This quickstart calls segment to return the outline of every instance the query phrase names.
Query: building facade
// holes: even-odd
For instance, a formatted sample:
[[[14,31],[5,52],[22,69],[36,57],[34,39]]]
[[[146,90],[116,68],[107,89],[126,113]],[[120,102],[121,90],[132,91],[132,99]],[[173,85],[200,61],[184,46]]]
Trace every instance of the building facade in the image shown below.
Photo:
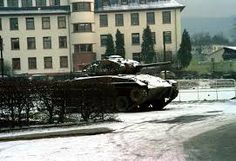
[[[217,50],[208,55],[208,61],[211,62],[215,62],[219,63],[217,62],[230,61],[235,61],[236,59],[236,47],[234,46],[222,46],[224,47],[220,48]]]
[[[111,33],[115,42],[116,29],[120,30],[124,38],[126,58],[138,60],[140,56],[143,30],[149,25],[152,31],[156,54],[160,62],[163,51],[163,33],[165,33],[166,47],[168,58],[172,59],[178,49],[181,42],[181,11],[185,7],[174,0],[79,0],[0,0],[0,35],[3,40],[3,52],[4,62],[10,65],[16,74],[34,74],[38,73],[53,74],[67,73],[81,70],[87,64],[97,59],[102,59],[105,52],[107,35]]]

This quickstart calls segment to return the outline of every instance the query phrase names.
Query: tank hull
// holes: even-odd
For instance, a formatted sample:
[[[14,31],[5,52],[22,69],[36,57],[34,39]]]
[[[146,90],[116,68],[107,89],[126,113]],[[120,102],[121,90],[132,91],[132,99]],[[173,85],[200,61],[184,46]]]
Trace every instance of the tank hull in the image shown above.
[[[82,78],[77,78],[76,81],[92,83],[95,87],[97,83],[103,82],[110,85],[109,87],[113,88],[114,93],[114,97],[115,111],[120,112],[142,111],[155,110],[161,110],[170,102],[177,97],[178,91],[175,84],[177,82],[169,82],[158,77],[152,76],[147,74],[143,75],[126,75],[108,76],[110,75],[102,76],[94,76]]]

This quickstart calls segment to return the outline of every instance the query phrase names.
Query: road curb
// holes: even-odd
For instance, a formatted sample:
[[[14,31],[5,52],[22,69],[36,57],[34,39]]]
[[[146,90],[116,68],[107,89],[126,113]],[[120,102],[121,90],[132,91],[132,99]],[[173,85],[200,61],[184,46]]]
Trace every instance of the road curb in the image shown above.
[[[115,131],[109,128],[101,127],[102,128],[98,128],[82,129],[71,130],[63,131],[59,131],[49,132],[39,133],[25,134],[14,136],[10,136],[0,137],[0,142],[13,141],[27,140],[42,139],[48,138],[63,137],[80,136],[93,135],[109,133]]]

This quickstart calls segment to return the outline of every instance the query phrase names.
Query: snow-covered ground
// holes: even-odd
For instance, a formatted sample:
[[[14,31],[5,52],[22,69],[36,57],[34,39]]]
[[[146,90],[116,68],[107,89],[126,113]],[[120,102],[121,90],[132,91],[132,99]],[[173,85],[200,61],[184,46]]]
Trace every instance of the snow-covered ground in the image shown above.
[[[198,103],[172,103],[168,105],[164,111],[160,111],[133,113],[122,113],[118,114],[118,118],[123,122],[107,123],[83,127],[84,128],[106,127],[115,130],[112,133],[88,136],[67,137],[63,137],[25,141],[0,142],[0,161],[91,161],[97,160],[95,161],[144,160],[149,160],[173,161],[177,160],[181,161],[185,160],[185,155],[182,143],[192,137],[217,127],[231,123],[236,121],[236,101],[228,101],[224,102]],[[0,137],[13,134],[7,133],[9,134],[0,134]],[[49,130],[55,131],[55,129],[46,129]],[[65,129],[56,129],[59,130],[67,130]]]
[[[236,89],[235,87],[232,87],[228,88],[212,88],[206,89],[208,88],[202,89],[198,88],[194,89],[189,89],[183,90],[185,89],[180,89],[179,92],[178,96],[176,97],[174,101],[203,101],[216,100],[228,100],[232,98],[236,97]]]

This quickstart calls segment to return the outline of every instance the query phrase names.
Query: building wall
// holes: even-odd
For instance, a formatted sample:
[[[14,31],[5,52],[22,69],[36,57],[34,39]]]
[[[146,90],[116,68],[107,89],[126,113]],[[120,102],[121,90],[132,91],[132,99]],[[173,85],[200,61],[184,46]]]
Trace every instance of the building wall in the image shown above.
[[[0,35],[2,36],[4,44],[4,48],[3,52],[4,58],[4,62],[8,63],[11,67],[12,63],[12,58],[20,58],[21,64],[21,69],[13,71],[17,74],[20,73],[27,73],[31,74],[40,73],[65,73],[70,72],[70,64],[69,41],[68,22],[65,29],[58,29],[57,24],[57,17],[62,15],[49,15],[37,15],[5,16],[1,17],[2,21],[2,30],[0,30]],[[34,17],[35,30],[26,30],[26,24],[25,19],[28,17]],[[19,29],[14,31],[9,29],[9,18],[18,18],[18,25]],[[36,57],[37,61],[37,69],[28,69],[28,57]],[[36,43],[36,49],[27,49],[27,37],[35,37]],[[20,44],[20,50],[11,50],[11,38],[19,38]],[[43,49],[43,37],[51,37],[51,41],[52,47],[51,49]],[[44,69],[44,57],[52,57],[53,67],[50,69]],[[42,17],[50,17],[50,29],[42,29]],[[67,36],[67,48],[59,48],[59,36]],[[68,56],[68,68],[60,68],[60,56]],[[68,21],[68,15],[63,15],[66,16],[66,21]]]
[[[155,16],[155,24],[150,24],[151,31],[155,33],[155,40],[156,38],[155,50],[160,62],[163,54],[163,31],[171,31],[172,42],[170,44],[166,44],[166,50],[171,51],[174,55],[178,49],[181,41],[181,11],[184,7],[177,4],[177,7],[171,6],[172,7],[159,8],[155,6],[151,6],[151,9],[147,8],[141,10],[136,8],[132,10],[127,9],[123,10],[102,11],[101,9],[96,10],[94,0],[61,0],[60,5],[63,7],[58,6],[51,6],[53,7],[60,7],[51,9],[38,6],[36,6],[36,1],[32,0],[32,6],[37,8],[30,10],[21,9],[21,0],[18,0],[18,7],[8,10],[0,7],[0,17],[2,25],[2,30],[0,30],[0,34],[4,42],[4,49],[3,53],[4,57],[4,61],[11,65],[12,65],[12,58],[20,58],[21,64],[20,70],[15,70],[16,74],[27,73],[29,74],[44,73],[52,74],[57,73],[64,73],[81,70],[81,66],[85,65],[91,62],[95,59],[101,59],[101,55],[105,53],[105,47],[100,44],[100,35],[112,34],[115,41],[116,30],[119,29],[124,35],[126,58],[133,59],[133,53],[140,53],[141,50],[142,36],[143,31],[147,24],[146,16],[147,12],[154,12]],[[91,5],[91,11],[74,12],[72,4],[78,2],[89,2]],[[92,29],[88,32],[73,32],[74,24],[78,24],[81,23],[90,23]],[[13,31],[9,29],[9,19],[14,17],[18,18],[19,30]],[[162,11],[171,11],[171,24],[162,24]],[[115,27],[115,14],[124,14],[124,26]],[[66,28],[62,29],[58,29],[57,24],[57,16],[66,16]],[[81,44],[91,44],[92,48],[90,51],[83,52],[75,51],[75,47]],[[35,37],[36,41],[36,49],[32,50],[27,49],[27,37]],[[28,57],[37,57],[37,69],[32,70],[28,68]],[[34,18],[35,30],[26,30],[26,25],[25,18],[32,17]],[[131,25],[130,13],[139,13],[139,25],[135,26]],[[11,50],[11,38],[19,38],[20,42],[20,50]],[[100,23],[99,16],[106,13],[108,17],[108,27],[100,27]],[[134,46],[131,42],[131,33],[139,33],[140,39],[140,44]],[[58,36],[67,36],[67,48],[59,48]],[[43,49],[43,37],[51,37],[52,49]],[[44,69],[44,57],[52,57],[53,68],[49,69]],[[46,30],[42,28],[42,17],[50,17],[50,24],[51,28]],[[60,68],[60,56],[68,56],[68,67],[64,68]],[[50,6],[52,1],[50,0],[46,0],[46,6]],[[64,10],[63,6],[67,6],[70,7],[70,11]],[[7,7],[7,0],[4,0],[4,6]],[[171,5],[175,3],[170,3]]]
[[[154,10],[145,10],[120,12],[102,13],[95,13],[95,18],[96,38],[95,36],[96,44],[96,48],[97,58],[101,60],[101,55],[104,54],[106,49],[105,46],[101,46],[100,35],[112,34],[114,42],[115,40],[115,35],[118,28],[124,36],[125,47],[126,53],[126,58],[133,59],[132,53],[137,53],[141,52],[141,47],[143,30],[147,27],[146,13],[150,12],[154,12],[155,18],[155,24],[150,24],[151,31],[155,33],[156,44],[155,45],[155,50],[159,55],[163,53],[163,31],[171,31],[172,43],[170,44],[166,44],[167,51],[171,51],[174,55],[178,49],[181,42],[181,32],[180,9],[168,9],[166,10],[156,9]],[[162,11],[171,11],[171,24],[162,24]],[[135,26],[131,26],[131,13],[139,13],[139,25]],[[115,14],[123,14],[124,26],[115,26]],[[132,45],[131,34],[134,33],[139,33],[140,37],[140,45]],[[108,27],[100,27],[100,15],[108,15]]]
[[[218,49],[220,50],[214,52],[207,57],[209,62],[223,62],[224,61],[222,56],[223,56],[224,51],[223,47],[222,49]]]
[[[95,48],[94,49],[95,39],[95,33],[96,27],[95,29],[94,12],[94,1],[92,0],[71,0],[70,3],[71,8],[70,23],[70,37],[71,37],[70,41],[71,45],[70,45],[73,57],[73,70],[76,71],[81,70],[83,67],[91,62],[96,59]],[[75,3],[79,3],[81,2],[85,2],[90,4],[91,11],[73,11],[73,4]],[[91,24],[91,31],[81,32],[74,32],[74,24],[85,24],[83,23]],[[75,46],[85,45],[86,44],[91,45],[91,51],[75,51]]]
[[[192,54],[196,55],[199,54],[200,54],[199,52],[200,48],[202,51],[201,51],[202,53],[201,54],[207,55],[211,54],[216,51],[221,49],[226,45],[218,45],[214,44],[212,45],[208,45],[196,46],[192,46]]]

